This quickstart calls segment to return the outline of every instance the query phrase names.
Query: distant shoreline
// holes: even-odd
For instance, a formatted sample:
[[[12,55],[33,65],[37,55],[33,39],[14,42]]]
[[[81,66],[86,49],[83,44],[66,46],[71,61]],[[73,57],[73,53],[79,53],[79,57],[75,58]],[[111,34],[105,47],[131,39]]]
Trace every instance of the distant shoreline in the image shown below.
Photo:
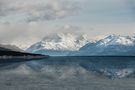
[[[48,56],[51,57],[135,57],[135,55],[133,56],[132,54],[131,56],[127,55],[94,55],[92,56]]]
[[[27,55],[29,56],[0,56],[0,59],[15,59],[13,58],[18,59],[27,59],[40,58],[45,58],[50,56],[33,56]]]

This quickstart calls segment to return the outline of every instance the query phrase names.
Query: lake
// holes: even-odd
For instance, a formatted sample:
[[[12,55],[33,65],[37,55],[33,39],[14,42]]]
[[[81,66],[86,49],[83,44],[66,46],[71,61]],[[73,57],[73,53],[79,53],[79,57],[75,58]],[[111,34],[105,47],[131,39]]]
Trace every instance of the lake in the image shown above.
[[[114,57],[108,56],[94,56],[92,57],[51,57],[44,59],[33,60],[31,61],[3,63],[0,64],[1,68],[0,69],[0,90],[135,90],[135,57],[126,56],[124,57],[120,56]],[[15,60],[10,59],[13,61]]]

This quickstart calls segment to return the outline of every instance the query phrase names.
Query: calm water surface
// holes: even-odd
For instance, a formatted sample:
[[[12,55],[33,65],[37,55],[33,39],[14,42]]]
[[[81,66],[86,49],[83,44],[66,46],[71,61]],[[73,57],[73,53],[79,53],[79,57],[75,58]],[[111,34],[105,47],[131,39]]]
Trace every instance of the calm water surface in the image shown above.
[[[50,58],[38,60],[28,61],[27,62],[1,63],[0,72],[0,90],[135,90],[135,57],[50,57]]]

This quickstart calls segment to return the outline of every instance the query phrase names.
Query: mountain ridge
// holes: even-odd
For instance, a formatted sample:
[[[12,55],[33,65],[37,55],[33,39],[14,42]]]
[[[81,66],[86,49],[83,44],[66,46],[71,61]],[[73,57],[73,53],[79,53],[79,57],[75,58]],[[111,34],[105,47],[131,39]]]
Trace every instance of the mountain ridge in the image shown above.
[[[79,54],[83,54],[85,52],[88,52],[84,54],[87,55],[135,55],[135,39],[134,37],[126,36],[115,35],[111,35],[106,37],[105,38],[100,40],[95,43],[90,43],[86,45],[81,48],[80,47],[80,52],[84,52]]]
[[[135,55],[135,37],[129,36],[114,35],[110,35],[104,38],[97,41],[88,41],[88,40],[85,36],[85,35],[78,36],[74,36],[71,34],[61,34],[59,35],[46,37],[44,38],[39,42],[33,45],[29,48],[26,50],[29,52],[40,54],[45,54],[55,56],[83,56],[100,55]],[[77,42],[79,43],[76,43]],[[64,48],[65,47],[67,48]]]
[[[68,53],[73,51],[77,51],[83,46],[87,43],[88,43],[87,36],[85,35],[78,35],[67,33],[62,33],[60,34],[56,34],[44,37],[41,41],[36,43],[29,47],[26,51],[29,52],[41,54],[45,54],[56,55],[57,53],[58,57],[60,55],[64,56],[62,55],[67,55]]]

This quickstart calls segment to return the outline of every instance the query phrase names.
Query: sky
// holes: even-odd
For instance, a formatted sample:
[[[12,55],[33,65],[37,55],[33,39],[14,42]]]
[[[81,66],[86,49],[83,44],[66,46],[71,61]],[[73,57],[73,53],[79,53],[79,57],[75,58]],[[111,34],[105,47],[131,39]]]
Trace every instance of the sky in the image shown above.
[[[0,43],[8,43],[6,44],[15,43],[21,45],[27,44],[28,45],[32,44],[40,40],[47,35],[53,33],[61,33],[65,32],[74,33],[86,33],[90,39],[98,39],[106,35],[114,34],[123,35],[135,35],[135,0],[0,0]]]

